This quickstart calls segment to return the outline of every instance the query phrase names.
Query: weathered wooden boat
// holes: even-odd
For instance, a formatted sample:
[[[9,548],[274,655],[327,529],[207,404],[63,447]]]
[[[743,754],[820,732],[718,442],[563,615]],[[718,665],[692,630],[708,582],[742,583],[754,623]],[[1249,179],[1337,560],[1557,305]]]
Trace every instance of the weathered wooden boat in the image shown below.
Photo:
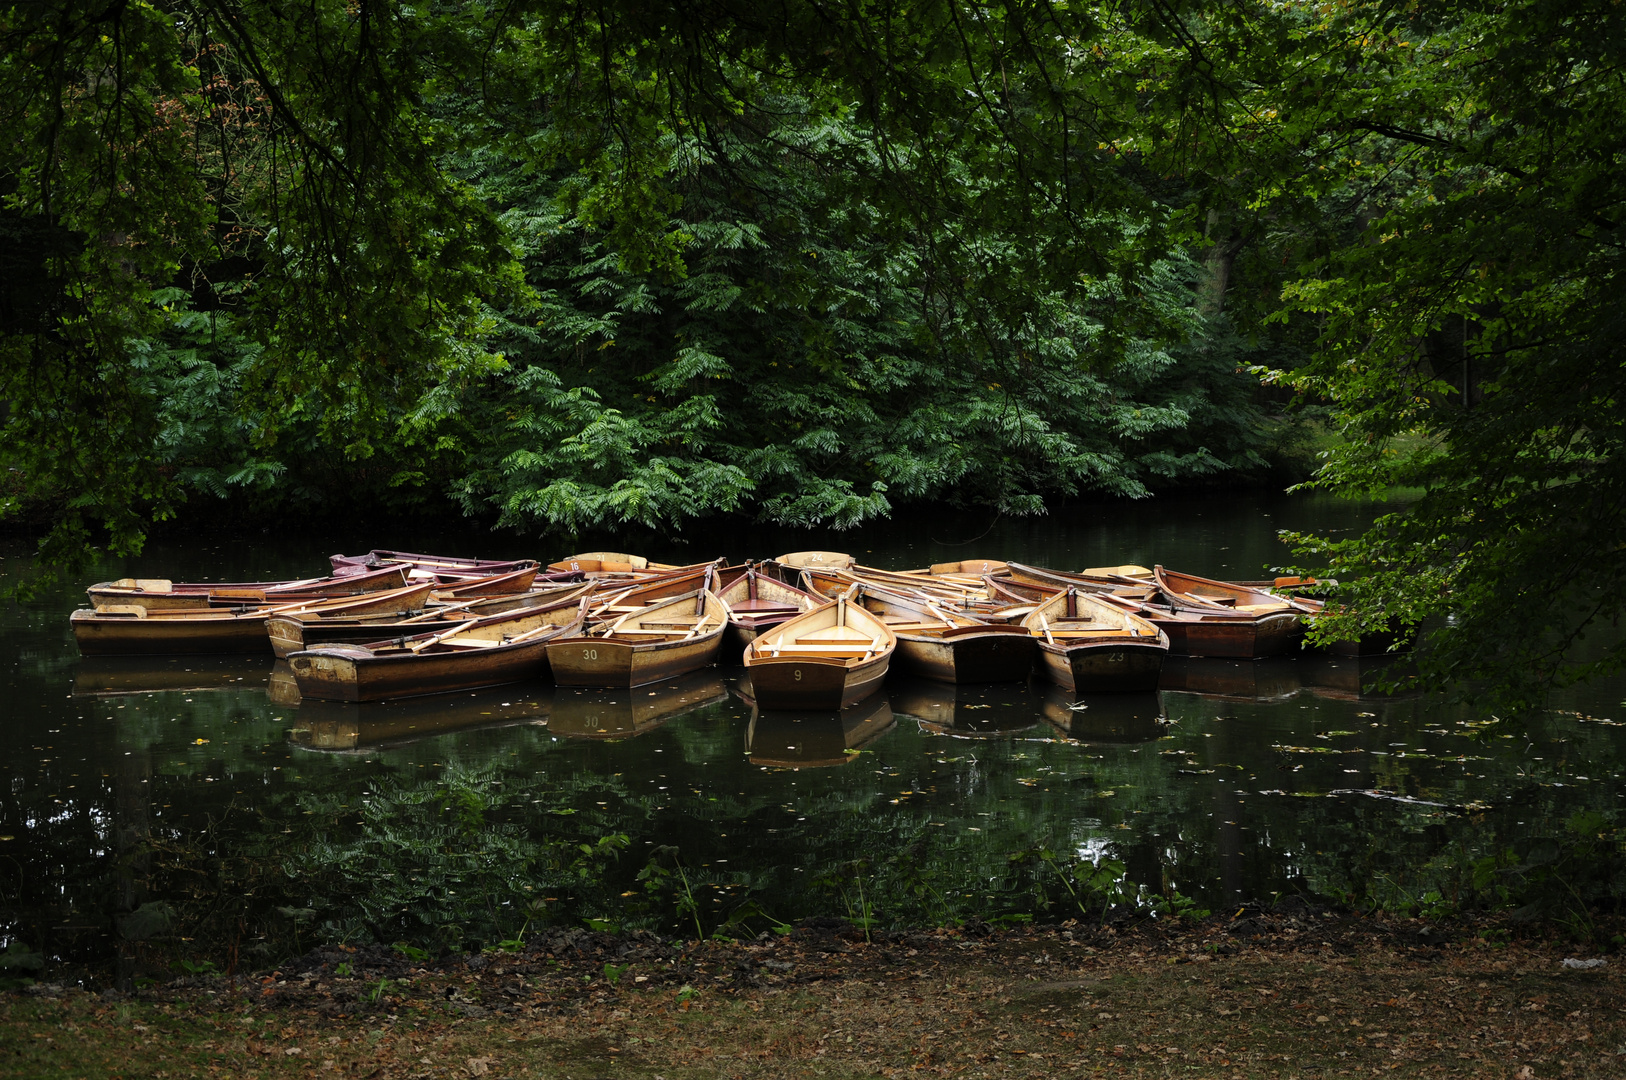
[[[524,725],[544,726],[548,706],[530,687],[488,688],[450,698],[418,698],[387,702],[357,703],[316,700],[302,701],[285,738],[299,749],[330,753],[357,753],[410,744],[424,738],[456,731]],[[549,687],[536,687],[546,693]]]
[[[534,565],[500,574],[462,580],[454,584],[440,584],[435,589],[435,600],[443,602],[455,602],[465,599],[522,593],[532,590],[540,569]]]
[[[724,703],[728,698],[728,689],[715,671],[705,669],[656,684],[648,689],[556,687],[549,700],[547,725],[550,733],[565,738],[604,740],[629,738],[647,733],[670,721],[704,708]]]
[[[1147,620],[1094,594],[1070,587],[1036,607],[1021,623],[1038,642],[1040,665],[1050,680],[1067,690],[1079,692],[1151,691],[1157,688],[1159,674],[1170,647],[1169,637]]]
[[[854,587],[853,598],[867,610],[880,617],[898,639],[892,667],[900,673],[950,683],[976,683],[1025,681],[1032,672],[1037,650],[1035,639],[1022,626],[987,623],[965,614],[953,612],[929,598],[904,595],[861,582]]]
[[[1009,583],[1043,589],[1053,592],[1072,587],[1084,592],[1109,593],[1146,600],[1157,597],[1156,584],[1150,580],[1123,575],[1087,572],[1066,572],[1012,562],[1000,579]]]
[[[137,604],[78,609],[69,618],[81,655],[224,654],[243,653],[262,654],[271,650],[265,622],[271,615],[294,610],[327,611],[388,611],[402,608],[421,610],[430,586],[408,586],[383,592],[316,600],[302,599],[276,606],[261,604],[232,608],[218,607],[150,609]]]
[[[589,626],[612,622],[626,614],[640,610],[654,603],[703,590],[717,590],[719,573],[723,570],[721,558],[714,562],[643,575],[636,581],[607,584],[600,582],[588,612]]]
[[[747,567],[743,573],[717,592],[729,611],[729,624],[723,642],[724,655],[731,656],[738,653],[762,632],[824,603],[825,599],[758,572],[755,567]]]
[[[994,593],[1007,602],[1026,601],[1036,603],[1070,586],[1100,595],[1148,620],[1169,636],[1171,654],[1244,658],[1282,653],[1291,649],[1303,636],[1302,618],[1297,612],[1259,615],[1253,612],[1232,610],[1221,605],[1169,604],[1155,581],[1144,581],[1126,576],[1075,574],[1012,563],[1008,575],[987,578]]]
[[[1161,595],[1159,601],[1146,607],[1147,614],[1167,630],[1172,640],[1181,639],[1177,649],[1192,655],[1236,657],[1269,657],[1297,651],[1306,631],[1304,619],[1306,608],[1287,598],[1230,583],[1169,571],[1160,566],[1154,568],[1154,579]]]
[[[411,570],[419,570],[447,577],[481,577],[502,574],[539,565],[535,559],[497,560],[419,554],[381,549],[375,549],[362,556],[347,556],[340,554],[329,556],[334,575],[345,576],[386,568],[393,565],[405,565]]]
[[[576,601],[594,589],[590,582],[552,584],[523,593],[503,594],[423,607],[418,611],[378,611],[358,613],[348,609],[303,608],[273,613],[266,618],[266,628],[273,652],[279,659],[301,650],[327,644],[359,644],[423,634],[453,623],[529,608]]]
[[[750,675],[755,701],[762,709],[839,709],[853,704],[878,690],[887,673],[898,639],[882,620],[845,596],[794,618],[758,636],[744,651],[744,662]]]
[[[727,610],[715,594],[702,589],[625,613],[613,622],[549,642],[548,656],[555,680],[560,686],[636,687],[681,675],[715,664],[727,618]]]
[[[75,697],[113,697],[173,691],[195,692],[230,691],[267,687],[270,667],[263,657],[237,655],[172,657],[157,659],[150,656],[93,656],[82,658],[75,671],[72,693]]]
[[[926,679],[889,677],[886,692],[894,714],[916,718],[923,730],[933,734],[979,739],[1005,738],[1037,727],[1041,695],[1028,683],[994,686],[962,686]]]
[[[1166,601],[1176,606],[1206,611],[1216,609],[1260,615],[1286,611],[1300,613],[1310,609],[1298,603],[1294,599],[1244,585],[1168,570],[1159,564],[1154,569],[1153,579]]]
[[[782,566],[799,570],[811,568],[830,569],[849,569],[856,563],[852,555],[846,553],[830,551],[802,551],[782,554],[773,561]]]
[[[112,605],[101,608],[81,608],[70,614],[70,625],[82,656],[177,654],[270,654],[265,624],[269,609],[264,607],[234,610],[225,608],[149,609],[135,605]]]
[[[1157,691],[1119,694],[1093,694],[1081,696],[1052,685],[1048,691],[1040,711],[1047,722],[1066,738],[1082,742],[1126,744],[1149,742],[1163,736],[1167,730],[1166,715],[1161,695]]]
[[[566,571],[581,572],[591,576],[613,574],[628,574],[638,571],[667,568],[660,564],[652,564],[646,557],[625,553],[596,551],[577,554],[547,565],[549,571]]]
[[[177,583],[168,579],[146,578],[124,578],[92,585],[86,589],[94,607],[140,607],[156,610],[241,606],[248,604],[285,604],[301,600],[314,601],[401,588],[407,584],[407,568],[397,566],[343,577],[330,577],[292,581],[236,583]]]
[[[582,628],[583,612],[579,602],[566,601],[536,608],[527,608],[459,623],[451,628],[404,638],[376,641],[363,645],[328,645],[293,653],[287,658],[304,698],[346,701],[380,701],[511,683],[546,676],[548,643],[558,636],[575,634]]]
[[[895,593],[931,601],[944,609],[981,618],[993,612],[1000,604],[993,600],[985,582],[978,578],[975,585],[950,577],[935,577],[922,573],[900,573],[856,567],[849,569],[827,569],[809,568],[801,571],[800,580],[804,591],[832,598],[860,584],[882,588]]]
[[[841,766],[859,759],[862,747],[880,738],[896,724],[887,695],[871,695],[861,702],[837,711],[776,710],[767,711],[755,706],[747,730],[746,748],[751,764],[776,768],[808,768]]]
[[[927,573],[932,576],[956,576],[976,579],[986,574],[1001,574],[1008,566],[1003,560],[971,559],[952,562],[933,564],[928,568]]]

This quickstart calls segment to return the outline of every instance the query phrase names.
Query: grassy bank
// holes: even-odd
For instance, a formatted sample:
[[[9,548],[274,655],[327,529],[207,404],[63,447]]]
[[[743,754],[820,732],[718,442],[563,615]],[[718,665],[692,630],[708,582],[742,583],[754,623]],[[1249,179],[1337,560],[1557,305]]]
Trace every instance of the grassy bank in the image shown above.
[[[1508,928],[1375,921],[1308,910],[1121,930],[1082,925],[978,933],[962,930],[890,935],[874,941],[834,920],[752,943],[688,943],[570,930],[535,939],[524,951],[427,960],[383,949],[318,951],[256,977],[193,976],[127,997],[41,985],[0,998],[0,1075],[135,1078],[347,1076],[378,1080],[439,1077],[652,1078],[1123,1076],[1310,1077],[1314,1076],[1615,1077],[1626,1071],[1626,995],[1617,963],[1585,971],[1562,966],[1575,948],[1555,939],[1511,937]]]

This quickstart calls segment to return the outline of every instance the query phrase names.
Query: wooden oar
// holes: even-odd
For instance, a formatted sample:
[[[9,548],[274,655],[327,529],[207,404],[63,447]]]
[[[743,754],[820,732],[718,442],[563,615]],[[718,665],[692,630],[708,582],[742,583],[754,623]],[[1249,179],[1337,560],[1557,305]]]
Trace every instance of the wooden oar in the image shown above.
[[[1053,645],[1057,644],[1049,626],[1047,616],[1041,614],[1040,619],[1040,626],[1048,642]]]
[[[472,627],[478,623],[479,619],[472,619],[453,628],[409,647],[410,652],[417,653],[446,639]]]
[[[472,600],[442,606],[415,616],[400,621],[403,623],[414,623],[429,620],[440,617],[449,612],[465,609],[487,598],[482,597],[478,600]]]
[[[504,641],[503,644],[510,645],[523,642],[551,630],[555,631],[563,629],[558,624],[546,623]]]

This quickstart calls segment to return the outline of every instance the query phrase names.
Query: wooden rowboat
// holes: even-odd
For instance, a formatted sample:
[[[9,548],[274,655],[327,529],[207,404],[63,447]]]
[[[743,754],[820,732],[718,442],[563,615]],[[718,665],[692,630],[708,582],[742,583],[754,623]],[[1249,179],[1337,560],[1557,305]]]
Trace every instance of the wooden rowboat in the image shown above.
[[[407,569],[402,565],[353,575],[280,582],[234,583],[176,583],[166,579],[125,578],[91,585],[86,591],[95,607],[134,606],[155,610],[241,606],[249,604],[271,605],[336,598],[401,588],[407,584]]]
[[[404,565],[409,569],[448,577],[481,577],[495,575],[536,566],[536,559],[494,560],[448,556],[427,555],[382,549],[374,549],[363,556],[330,555],[330,563],[335,575],[346,576],[384,568],[394,565]]]
[[[1172,654],[1240,658],[1275,655],[1288,651],[1303,635],[1302,621],[1298,612],[1257,614],[1245,610],[1239,611],[1216,604],[1170,604],[1156,584],[1125,576],[1074,574],[1012,563],[1008,575],[988,579],[995,593],[1007,600],[1036,600],[1070,587],[1095,593],[1147,619],[1168,635]]]
[[[1206,611],[1216,610],[1242,612],[1254,615],[1273,614],[1286,611],[1303,613],[1307,609],[1291,599],[1249,586],[1170,571],[1159,565],[1154,568],[1154,581],[1166,601],[1178,607]]]
[[[1002,560],[972,559],[930,565],[927,574],[934,576],[961,576],[975,579],[987,574],[1002,574],[1008,565]]]
[[[1170,647],[1169,637],[1149,621],[1095,594],[1069,588],[1037,606],[1022,624],[1039,643],[1041,667],[1053,682],[1067,690],[1081,692],[1151,691],[1157,689],[1159,674]]]
[[[1306,631],[1304,616],[1306,608],[1288,599],[1245,586],[1169,571],[1160,566],[1154,568],[1154,579],[1161,594],[1161,602],[1147,607],[1147,614],[1168,631],[1178,650],[1193,655],[1245,658],[1275,656],[1297,651]]]
[[[611,623],[550,642],[547,653],[555,680],[560,686],[635,687],[684,674],[715,664],[727,618],[727,609],[710,590],[698,590],[624,614]]]
[[[836,596],[857,584],[879,587],[898,594],[931,600],[940,607],[981,618],[991,613],[1003,603],[994,599],[983,579],[959,579],[952,577],[934,577],[924,573],[901,573],[856,567],[849,569],[827,569],[809,568],[801,571],[802,587],[807,591],[830,597]]]
[[[715,590],[722,563],[720,559],[713,562],[646,575],[639,580],[631,582],[616,581],[612,585],[600,582],[588,612],[589,626],[612,622],[626,614],[640,610],[654,603],[703,590]]]
[[[435,599],[445,602],[455,602],[466,599],[528,592],[532,588],[539,573],[539,567],[532,566],[495,575],[465,579],[453,584],[438,586],[435,591]]]
[[[747,567],[744,573],[718,591],[719,597],[729,609],[729,625],[723,644],[725,655],[733,655],[750,643],[762,632],[825,603],[825,599],[757,572],[754,567]]]
[[[521,593],[505,594],[431,606],[419,612],[376,611],[359,613],[353,609],[304,608],[271,614],[265,622],[274,654],[281,659],[295,652],[325,644],[358,644],[419,635],[458,622],[529,608],[577,601],[594,587],[591,583],[562,583]]]
[[[852,555],[843,552],[823,551],[804,551],[782,554],[774,560],[777,564],[798,570],[810,568],[827,568],[846,569],[850,568],[856,563]]]
[[[881,688],[898,640],[893,632],[881,619],[845,597],[794,618],[762,634],[745,649],[744,662],[750,674],[754,699],[762,709],[834,710],[854,704]]]
[[[898,642],[892,665],[901,673],[955,684],[1025,681],[1032,672],[1037,649],[1035,639],[1022,626],[988,623],[964,614],[954,612],[926,597],[913,598],[861,582],[856,588],[855,601],[882,620],[896,636]]]
[[[297,600],[274,607],[263,604],[234,608],[215,607],[150,609],[137,604],[78,609],[69,618],[81,655],[196,654],[264,654],[271,648],[265,622],[271,615],[296,610],[372,610],[421,609],[429,590],[429,585],[405,587],[359,597],[345,596],[320,600]]]
[[[1021,585],[1046,589],[1052,592],[1074,587],[1083,592],[1111,593],[1145,600],[1157,597],[1156,585],[1150,580],[1110,573],[1060,571],[1012,562],[1002,578]],[[1103,568],[1115,570],[1124,568]]]
[[[545,676],[547,669],[547,645],[554,638],[579,632],[584,617],[580,603],[567,601],[465,621],[451,628],[402,639],[376,641],[365,645],[328,645],[294,653],[287,658],[303,698],[346,701],[379,701],[505,684]]]

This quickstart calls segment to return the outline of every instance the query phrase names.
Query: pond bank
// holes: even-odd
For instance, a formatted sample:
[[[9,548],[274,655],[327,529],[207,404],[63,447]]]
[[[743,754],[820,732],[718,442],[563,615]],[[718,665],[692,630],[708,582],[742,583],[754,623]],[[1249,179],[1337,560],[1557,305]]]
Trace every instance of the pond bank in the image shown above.
[[[809,920],[788,935],[744,943],[666,941],[648,932],[617,936],[572,929],[540,933],[521,951],[413,959],[379,947],[318,949],[273,971],[243,977],[193,976],[129,996],[41,986],[0,998],[0,1043],[12,1047],[7,1073],[34,1077],[203,1075],[421,1077],[791,1077],[1102,1075],[1148,1077],[1195,1071],[1206,1076],[1438,1075],[1584,1078],[1618,1076],[1626,1063],[1626,997],[1617,960],[1584,971],[1564,967],[1564,959],[1590,956],[1565,942],[1489,922],[1365,919],[1296,903],[1230,916],[1116,927],[1076,923],[1002,931],[983,927],[871,935],[842,920]]]

